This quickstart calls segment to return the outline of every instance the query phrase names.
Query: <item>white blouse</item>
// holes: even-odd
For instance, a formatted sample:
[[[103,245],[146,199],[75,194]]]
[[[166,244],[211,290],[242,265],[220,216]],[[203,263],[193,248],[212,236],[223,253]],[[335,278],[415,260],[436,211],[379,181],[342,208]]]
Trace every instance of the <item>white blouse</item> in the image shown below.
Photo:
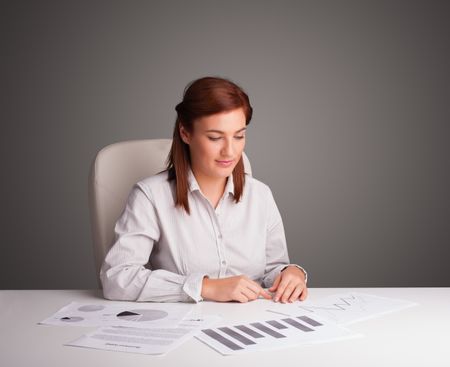
[[[167,181],[168,171],[163,172],[140,181],[133,187],[124,210],[115,227],[116,240],[105,258],[100,274],[105,298],[119,300],[167,302],[198,302],[202,300],[201,293],[203,277],[220,278],[238,275],[245,275],[266,287],[270,287],[277,276],[289,263],[285,234],[281,217],[269,186],[246,174],[242,198],[237,204],[233,200],[234,186],[232,174],[228,177],[224,193],[215,209],[201,191],[193,172],[189,169],[188,178],[189,187],[188,197],[191,214],[189,215],[180,207],[175,208],[175,181]]]

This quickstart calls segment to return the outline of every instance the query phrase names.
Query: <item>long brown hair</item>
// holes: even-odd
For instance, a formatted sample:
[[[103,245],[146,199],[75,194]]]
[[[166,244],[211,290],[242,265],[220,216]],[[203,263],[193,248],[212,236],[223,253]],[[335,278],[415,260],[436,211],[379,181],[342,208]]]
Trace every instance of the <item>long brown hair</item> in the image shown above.
[[[166,162],[166,167],[169,181],[175,180],[176,188],[176,202],[174,206],[184,208],[187,213],[190,214],[188,198],[188,172],[191,162],[189,147],[181,138],[180,133],[180,124],[188,133],[193,133],[193,125],[196,119],[206,116],[229,111],[239,108],[243,109],[246,119],[246,126],[250,123],[253,111],[247,95],[242,88],[231,81],[223,78],[215,77],[203,77],[189,83],[186,87],[183,94],[183,100],[175,108],[177,116],[173,133],[173,137],[171,149]],[[241,157],[233,171],[234,193],[234,200],[237,204],[241,197],[245,183],[245,174],[244,170],[243,157]]]

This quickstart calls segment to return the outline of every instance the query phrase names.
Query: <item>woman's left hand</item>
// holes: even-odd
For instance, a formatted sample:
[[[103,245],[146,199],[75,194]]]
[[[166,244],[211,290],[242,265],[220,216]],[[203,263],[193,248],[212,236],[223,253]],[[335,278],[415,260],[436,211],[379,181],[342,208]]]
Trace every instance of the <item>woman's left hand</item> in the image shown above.
[[[275,302],[281,301],[283,303],[289,302],[290,303],[300,298],[301,301],[303,301],[307,298],[308,290],[305,281],[305,274],[298,267],[294,266],[288,266],[277,276],[272,286],[269,290],[271,292],[276,292],[273,298]]]

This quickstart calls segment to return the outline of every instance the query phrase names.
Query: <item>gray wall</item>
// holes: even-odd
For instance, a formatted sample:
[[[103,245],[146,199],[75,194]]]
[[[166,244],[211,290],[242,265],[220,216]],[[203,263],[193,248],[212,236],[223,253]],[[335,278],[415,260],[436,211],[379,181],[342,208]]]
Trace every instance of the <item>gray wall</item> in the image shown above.
[[[450,6],[448,1],[326,1],[130,1],[82,2],[4,1],[1,12],[1,146],[2,180],[0,288],[96,288],[88,215],[87,184],[88,168],[97,151],[110,143],[130,139],[171,137],[175,116],[174,107],[181,99],[183,89],[190,80],[210,74],[231,78],[246,89],[256,110],[248,132],[246,151],[252,162],[255,177],[271,186],[285,224],[291,260],[305,266],[310,271],[310,287],[383,286],[450,286],[450,224],[450,144],[450,86]]]

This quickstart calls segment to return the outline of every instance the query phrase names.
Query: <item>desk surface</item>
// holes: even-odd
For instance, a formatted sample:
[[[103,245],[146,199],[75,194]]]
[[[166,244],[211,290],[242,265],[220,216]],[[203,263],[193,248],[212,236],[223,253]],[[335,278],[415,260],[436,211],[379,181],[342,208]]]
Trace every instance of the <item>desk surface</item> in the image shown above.
[[[71,341],[94,328],[45,326],[37,324],[71,301],[90,301],[102,298],[99,290],[0,290],[0,366],[93,366],[99,364],[109,366],[206,366],[227,366],[231,363],[241,366],[278,366],[282,365],[329,366],[450,366],[450,288],[311,288],[309,295],[311,300],[341,292],[356,291],[417,302],[420,305],[373,319],[352,324],[349,328],[365,335],[361,338],[316,345],[311,345],[274,351],[259,352],[236,356],[223,356],[196,339],[192,339],[165,356],[142,355],[63,346],[65,342]],[[241,321],[250,315],[268,316],[264,310],[270,301],[258,300],[247,304],[203,302],[197,305],[204,313],[219,314],[231,322]]]

